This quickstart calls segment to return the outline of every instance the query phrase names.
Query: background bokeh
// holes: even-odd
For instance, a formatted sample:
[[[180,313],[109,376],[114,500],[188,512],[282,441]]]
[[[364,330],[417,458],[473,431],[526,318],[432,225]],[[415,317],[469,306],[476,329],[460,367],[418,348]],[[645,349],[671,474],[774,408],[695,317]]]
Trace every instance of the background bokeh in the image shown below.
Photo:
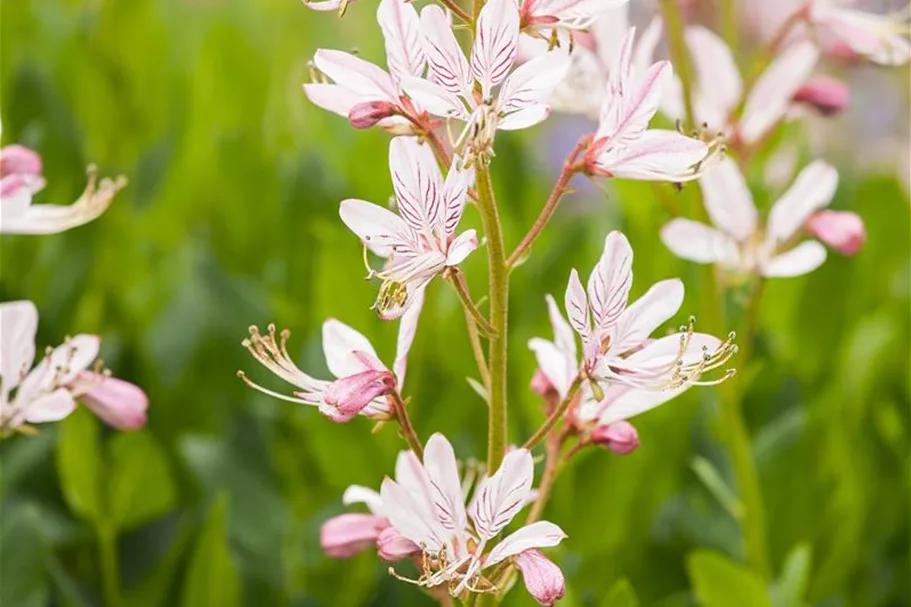
[[[337,218],[337,201],[350,196],[383,203],[391,193],[385,133],[353,130],[344,120],[311,106],[299,90],[316,47],[356,48],[368,59],[383,61],[372,1],[354,3],[343,20],[309,11],[292,0],[2,0],[0,77],[4,144],[17,141],[42,153],[49,185],[38,200],[65,204],[79,196],[88,162],[131,180],[107,214],[88,226],[50,237],[2,237],[2,298],[34,300],[40,311],[39,348],[81,331],[103,335],[103,359],[118,375],[144,387],[151,400],[148,427],[139,433],[115,435],[82,411],[64,422],[2,443],[2,515],[0,523],[0,604],[11,607],[101,605],[99,536],[115,533],[126,605],[324,605],[430,605],[415,588],[393,581],[373,554],[337,562],[323,556],[317,539],[320,522],[343,510],[339,496],[349,483],[377,486],[403,444],[390,426],[375,433],[366,419],[337,426],[314,411],[267,398],[245,387],[234,375],[239,368],[277,388],[240,345],[249,325],[273,322],[292,331],[291,346],[302,368],[325,377],[319,324],[332,316],[368,334],[387,361],[393,354],[396,327],[369,312],[377,285],[365,282],[361,246]],[[775,572],[799,546],[812,553],[806,603],[822,607],[908,606],[909,599],[909,307],[911,296],[908,193],[898,176],[907,166],[908,70],[832,67],[855,84],[856,104],[846,117],[785,130],[799,157],[823,153],[842,170],[835,207],[856,210],[867,224],[868,243],[855,259],[832,254],[823,268],[806,277],[773,281],[766,289],[755,362],[746,369],[746,409],[765,494]],[[627,457],[591,450],[567,471],[546,514],[571,536],[554,554],[569,578],[567,607],[606,605],[607,590],[626,577],[645,606],[694,605],[687,572],[694,550],[711,548],[736,560],[743,554],[737,525],[693,469],[697,457],[730,478],[716,426],[718,402],[713,389],[699,389],[636,420],[643,446]],[[538,399],[526,388],[535,365],[526,340],[549,334],[543,294],[562,294],[570,267],[588,272],[609,229],[623,228],[636,249],[634,295],[662,277],[684,276],[689,292],[677,324],[699,308],[699,270],[670,256],[657,237],[668,216],[655,193],[687,203],[690,192],[626,183],[603,191],[580,183],[580,195],[568,198],[511,285],[510,408],[512,438],[519,443],[542,420]],[[419,434],[444,431],[464,458],[484,455],[485,406],[467,384],[473,365],[459,302],[444,284],[431,288],[411,357],[407,388]],[[556,117],[531,133],[499,136],[494,172],[508,243],[515,244],[538,212],[558,163],[585,125]],[[485,256],[476,252],[464,266],[476,295],[485,291]],[[766,172],[758,167],[750,176],[763,205],[781,189],[763,187]],[[532,605],[525,592],[513,592],[508,605]],[[477,226],[477,213],[469,208],[464,222]]]

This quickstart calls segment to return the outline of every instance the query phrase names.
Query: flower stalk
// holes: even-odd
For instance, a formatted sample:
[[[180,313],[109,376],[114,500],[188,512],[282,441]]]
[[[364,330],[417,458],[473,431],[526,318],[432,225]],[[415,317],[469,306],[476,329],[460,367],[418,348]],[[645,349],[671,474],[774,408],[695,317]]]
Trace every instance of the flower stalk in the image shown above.
[[[488,337],[496,335],[496,331],[487,319],[474,303],[470,294],[463,274],[456,268],[452,268],[447,277],[448,281],[452,285],[464,307],[466,312],[481,331]]]
[[[660,9],[666,25],[668,44],[671,61],[680,79],[686,120],[686,128],[695,128],[695,113],[693,99],[693,80],[691,66],[684,36],[686,24],[680,8],[678,0],[660,0]]]
[[[526,442],[523,447],[530,450],[540,443],[556,425],[566,412],[574,400],[582,384],[584,377],[580,371],[575,377],[566,395],[548,417],[542,425]]]
[[[104,600],[106,607],[119,607],[123,604],[120,585],[116,537],[116,530],[109,524],[100,521],[96,526],[100,560],[100,571],[102,579]]]
[[[407,411],[407,405],[397,390],[387,396],[391,402],[402,434],[410,448],[418,457],[423,457],[423,446],[414,429]]]

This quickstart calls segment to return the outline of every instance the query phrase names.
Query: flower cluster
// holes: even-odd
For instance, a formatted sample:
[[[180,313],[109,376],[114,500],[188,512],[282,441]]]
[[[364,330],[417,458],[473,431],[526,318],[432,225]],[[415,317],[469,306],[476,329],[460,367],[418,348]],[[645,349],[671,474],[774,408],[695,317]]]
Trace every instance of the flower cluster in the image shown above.
[[[557,525],[539,520],[558,471],[578,451],[593,444],[624,455],[640,446],[639,432],[628,420],[675,398],[693,386],[711,386],[731,378],[735,336],[696,332],[693,317],[676,332],[660,331],[684,304],[684,285],[676,278],[661,280],[632,302],[634,249],[622,231],[608,232],[602,253],[584,285],[576,269],[569,270],[563,312],[553,296],[544,297],[554,339],[532,338],[528,343],[539,365],[530,386],[543,399],[545,419],[521,446],[506,448],[508,276],[527,256],[575,176],[671,183],[677,191],[691,180],[701,209],[715,227],[677,214],[661,231],[660,238],[680,259],[718,265],[719,288],[809,272],[825,261],[827,245],[848,256],[857,253],[865,238],[863,222],[852,212],[824,210],[836,193],[838,172],[820,159],[808,163],[762,221],[746,179],[758,155],[775,144],[773,135],[809,105],[828,117],[843,109],[850,98],[844,84],[814,72],[837,44],[877,63],[907,62],[908,46],[893,17],[873,16],[818,0],[800,2],[759,54],[762,71],[742,75],[731,47],[702,25],[680,26],[679,6],[666,2],[676,19],[653,18],[637,41],[624,0],[476,0],[470,12],[451,0],[417,9],[402,0],[380,0],[376,17],[384,38],[388,71],[345,51],[316,50],[305,94],[316,105],[346,118],[354,128],[380,127],[390,135],[391,208],[356,199],[341,200],[338,215],[363,246],[368,279],[380,279],[373,308],[381,319],[400,323],[393,367],[386,367],[365,336],[332,318],[323,324],[323,350],[332,380],[316,379],[298,368],[287,348],[288,333],[254,327],[243,343],[257,361],[295,388],[286,396],[239,374],[247,384],[274,397],[316,407],[335,423],[360,416],[397,424],[408,445],[378,491],[354,485],[343,494],[344,504],[364,503],[369,512],[340,514],[323,524],[320,543],[329,557],[347,558],[372,547],[387,562],[410,560],[420,573],[413,578],[392,567],[391,575],[426,589],[442,601],[481,592],[501,598],[518,572],[539,604],[552,605],[565,594],[564,574],[541,550],[556,547],[566,536]],[[423,444],[410,421],[404,369],[427,291],[436,276],[453,285],[464,307],[481,379],[475,390],[487,400],[489,438],[487,466],[460,465],[448,439],[436,432]],[[531,128],[547,119],[553,110],[584,115],[598,122],[573,150],[537,220],[511,254],[506,252],[492,180],[498,132]],[[487,315],[469,292],[461,264],[478,247],[486,252],[490,284]],[[485,233],[458,228],[468,204],[476,207]],[[545,443],[545,471],[536,490],[533,450]],[[345,11],[350,0],[304,2],[310,9]],[[525,524],[500,537],[527,504],[532,504]],[[666,36],[672,60],[656,57]],[[367,253],[382,259],[375,268]]]

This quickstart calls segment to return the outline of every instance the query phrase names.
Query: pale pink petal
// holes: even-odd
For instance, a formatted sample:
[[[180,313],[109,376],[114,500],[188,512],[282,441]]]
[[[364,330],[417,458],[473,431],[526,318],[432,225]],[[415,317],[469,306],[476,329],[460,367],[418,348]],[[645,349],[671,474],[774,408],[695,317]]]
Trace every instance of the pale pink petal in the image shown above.
[[[422,46],[423,42],[419,17],[413,5],[399,0],[381,0],[377,13],[377,20],[383,33],[389,70],[394,80],[398,82],[405,76],[421,76],[426,62]]]
[[[827,207],[834,195],[838,184],[838,171],[826,162],[817,160],[806,167],[800,172],[792,185],[774,204],[769,214],[767,230],[767,240],[776,244],[785,242],[792,238],[815,211]]]
[[[0,179],[13,175],[40,177],[42,170],[42,160],[40,155],[32,149],[16,144],[5,146],[0,150]]]
[[[570,358],[553,343],[540,338],[531,338],[528,343],[529,348],[533,351],[540,371],[560,396],[566,396],[570,384],[577,371],[575,359]]]
[[[655,408],[677,396],[686,390],[689,386],[668,390],[654,390],[632,389],[624,392],[604,407],[598,419],[598,424],[608,427]]]
[[[678,257],[699,263],[713,263],[736,264],[739,257],[737,246],[728,236],[719,231],[704,224],[683,218],[676,218],[666,224],[660,232],[662,242]]]
[[[544,121],[550,114],[550,108],[547,104],[539,103],[527,107],[521,110],[516,111],[502,117],[496,127],[500,130],[509,131],[520,130],[534,126]]]
[[[826,26],[827,30],[858,54],[867,57],[873,62],[889,66],[901,65],[908,62],[911,55],[911,46],[907,37],[908,29],[906,21],[899,21],[892,17],[838,7],[822,2],[812,2],[811,19]]]
[[[473,166],[460,168],[461,160],[456,155],[450,168],[443,186],[442,201],[444,211],[440,216],[442,221],[438,227],[441,234],[448,238],[452,236],[462,216],[466,200],[468,190],[474,182],[475,175]]]
[[[499,469],[490,477],[484,480],[477,489],[477,498],[473,501],[470,514],[478,533],[483,540],[493,539],[506,526],[525,505],[533,480],[533,460],[529,451],[521,448],[507,453]]]
[[[400,217],[417,233],[430,235],[442,217],[442,176],[432,150],[429,144],[419,144],[416,137],[394,137],[390,143],[389,164]]]
[[[633,252],[628,240],[620,231],[610,231],[606,238],[602,255],[591,273],[587,287],[588,299],[593,321],[596,331],[605,332],[614,325],[626,307],[633,278],[632,270]]]
[[[740,122],[739,134],[746,143],[752,143],[760,139],[784,117],[794,95],[801,85],[806,82],[819,59],[819,53],[815,45],[808,40],[796,44],[783,52],[766,69],[757,81],[747,98]]]
[[[396,355],[393,370],[397,379],[400,389],[404,384],[407,362],[408,353],[415,337],[418,321],[423,305],[424,293],[423,289],[413,295],[413,301],[406,311],[402,315],[399,322],[399,329],[397,339]]]
[[[404,559],[421,554],[422,550],[421,547],[405,537],[397,530],[393,527],[386,527],[379,535],[376,541],[378,556],[382,559],[388,562],[397,562]]]
[[[35,349],[35,339],[38,323],[38,311],[31,301],[22,300],[0,303],[0,376],[2,383],[1,389],[6,395],[17,386],[34,361]]]
[[[365,201],[354,199],[348,199],[341,202],[339,212],[340,217],[347,227],[360,237],[375,254],[387,258],[393,254],[412,253],[418,249],[413,232],[401,218],[387,209]]]
[[[398,101],[397,91],[390,75],[377,66],[346,52],[326,49],[319,49],[315,54],[313,61],[315,67],[338,84],[361,96],[388,101],[394,103]]]
[[[826,257],[826,249],[822,244],[814,240],[801,243],[792,249],[773,257],[762,265],[762,274],[767,277],[792,277],[808,273],[822,265]]]
[[[662,38],[663,24],[661,17],[656,15],[650,22],[639,38],[638,42],[633,50],[632,61],[633,74],[641,74],[645,73],[654,60],[656,49]]]
[[[567,313],[570,325],[583,339],[587,339],[591,335],[590,312],[587,297],[576,270],[572,269],[565,294],[564,303]]]
[[[325,553],[331,558],[346,559],[374,546],[380,533],[380,531],[389,525],[384,519],[370,514],[347,513],[329,519],[320,527],[320,544]]]
[[[686,41],[689,48],[699,83],[699,95],[702,107],[698,119],[706,122],[713,127],[720,128],[726,123],[729,113],[737,107],[742,93],[742,80],[730,49],[722,39],[707,28],[700,26],[693,26],[686,29]]]
[[[581,46],[576,46],[570,56],[570,64],[568,72],[565,78],[559,82],[547,99],[547,103],[554,111],[580,114],[593,119],[597,119],[605,94],[606,68],[599,63],[597,55],[593,52]],[[542,40],[533,39],[542,44],[546,52],[547,42]],[[523,43],[531,38],[524,35],[521,39]]]
[[[52,392],[38,397],[30,402],[24,404],[24,421],[28,423],[42,423],[62,420],[74,411],[76,407],[76,403],[69,391],[63,387]]]
[[[555,18],[562,22],[566,22],[570,25],[583,24],[588,23],[592,18],[602,14],[611,12],[624,5],[630,0],[538,0],[527,3],[532,5],[531,14],[533,18]]]
[[[409,450],[404,450],[399,452],[396,460],[395,471],[396,482],[422,504],[422,509],[433,514],[432,489],[429,478],[421,462],[417,457],[415,453]]]
[[[498,113],[507,114],[536,105],[544,100],[567,75],[570,65],[570,57],[568,52],[558,48],[533,59],[514,70],[506,79],[498,94],[497,105]]]
[[[450,243],[446,260],[446,265],[451,267],[459,264],[472,252],[478,247],[478,239],[476,230],[470,229],[464,232],[457,237]]]
[[[362,358],[355,355],[356,352],[364,352],[376,359],[376,353],[369,341],[365,336],[349,326],[335,319],[329,319],[324,322],[322,329],[323,349],[329,371],[337,378],[342,378],[354,375],[366,371],[377,370],[366,364]]]
[[[522,574],[526,588],[531,596],[541,605],[551,607],[565,595],[565,579],[559,567],[547,558],[537,549],[529,549],[519,554],[515,561],[516,566]]]
[[[104,422],[113,427],[122,430],[133,430],[138,429],[145,425],[147,418],[146,411],[149,405],[148,397],[139,387],[129,382],[112,377],[105,377],[94,383],[91,389],[81,397],[81,401]]]
[[[558,545],[567,536],[559,526],[547,521],[538,521],[529,525],[524,526],[506,537],[493,548],[487,556],[484,563],[485,567],[493,566],[507,558],[521,553],[528,549],[550,547]]]
[[[446,90],[438,84],[427,80],[411,77],[407,77],[402,80],[402,88],[408,96],[431,114],[438,116],[467,120],[468,114],[465,106],[457,95]]]
[[[421,11],[421,26],[424,37],[424,47],[429,67],[429,74],[433,82],[449,93],[464,96],[469,96],[473,82],[468,62],[455,37],[449,20],[441,7],[430,4]]]
[[[594,38],[595,46],[601,65],[605,68],[609,68],[614,65],[630,28],[629,19],[630,3],[624,3],[596,20],[590,28],[591,33]]]
[[[452,446],[442,434],[436,432],[426,442],[423,458],[423,464],[430,482],[431,490],[431,497],[436,517],[440,525],[451,536],[461,537],[467,527],[467,515],[465,509],[465,496],[462,490],[456,459]]]
[[[576,346],[575,337],[572,328],[564,318],[554,298],[549,293],[545,297],[548,312],[548,316],[552,326],[554,334],[554,342],[557,348],[568,355],[571,359],[575,359],[576,355]]]
[[[737,240],[744,241],[753,236],[756,230],[758,214],[745,179],[736,162],[724,156],[719,162],[715,163],[704,172],[699,181],[707,211],[714,225]]]
[[[354,92],[347,88],[336,84],[308,83],[303,85],[303,90],[310,101],[319,107],[347,118],[353,107],[365,101],[365,96]]]
[[[684,287],[681,279],[667,279],[659,282],[652,286],[648,291],[625,310],[617,322],[616,341],[610,345],[617,352],[622,353],[638,346],[645,342],[653,331],[679,311],[684,298]]]
[[[352,485],[347,488],[343,494],[342,499],[343,504],[348,505],[359,503],[364,503],[373,515],[382,515],[383,510],[382,505],[382,501],[379,493],[372,489],[357,485]]]
[[[322,12],[338,11],[344,2],[350,3],[356,0],[304,0],[302,4],[312,10]]]
[[[393,480],[386,478],[381,485],[381,497],[389,522],[404,537],[429,551],[437,552],[445,546],[444,531],[436,520],[432,511],[429,507]]]
[[[624,147],[618,148],[609,148],[597,158],[597,165],[614,177],[644,180],[665,181],[685,181],[697,178],[700,174],[692,168],[704,159],[708,153],[708,146],[701,141],[682,135],[676,131],[655,129],[644,132],[635,141]]]
[[[515,0],[488,0],[482,8],[477,22],[475,39],[470,58],[471,70],[475,78],[481,85],[482,98],[490,97],[492,87],[503,81],[506,77],[515,60],[519,36],[519,12]]]

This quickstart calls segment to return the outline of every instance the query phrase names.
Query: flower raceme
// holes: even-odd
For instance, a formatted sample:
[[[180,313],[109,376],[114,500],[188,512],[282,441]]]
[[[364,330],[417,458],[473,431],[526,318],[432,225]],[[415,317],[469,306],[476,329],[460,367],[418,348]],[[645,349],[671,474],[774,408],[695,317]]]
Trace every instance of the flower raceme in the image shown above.
[[[411,133],[410,119],[417,120],[420,111],[402,90],[403,79],[424,74],[426,59],[423,49],[418,16],[413,6],[400,0],[381,0],[377,12],[377,20],[383,33],[387,57],[388,73],[371,63],[343,51],[319,49],[314,56],[313,67],[324,77],[331,78],[332,82],[322,81],[318,74],[315,82],[304,84],[303,89],[308,98],[318,106],[347,118],[359,129],[377,125],[397,133]],[[311,7],[324,3],[314,2]]]
[[[463,261],[478,245],[477,233],[473,229],[456,236],[455,231],[463,213],[468,189],[475,177],[472,167],[460,168],[460,160],[456,158],[445,179],[429,146],[419,144],[415,138],[397,137],[390,142],[389,162],[398,214],[366,201],[351,199],[342,201],[339,212],[342,220],[364,243],[375,254],[386,259],[385,267],[379,271],[370,270],[370,277],[377,276],[383,281],[374,307],[383,319],[399,318],[419,299],[431,279]]]
[[[101,215],[109,206],[117,192],[126,185],[126,178],[121,176],[113,180],[106,178],[97,183],[97,171],[93,164],[88,169],[88,183],[84,192],[77,201],[69,205],[31,204],[33,196],[43,189],[45,182],[42,176],[42,162],[40,156],[34,151],[19,145],[9,145],[0,150],[0,198],[2,202],[2,212],[0,216],[0,233],[42,235],[57,233],[85,224]]]
[[[718,383],[731,374],[730,370],[721,379],[706,382],[701,379],[703,374],[724,365],[736,351],[732,334],[725,340],[693,331],[693,321],[678,334],[652,340],[648,337],[658,326],[677,312],[682,302],[684,289],[680,280],[668,280],[657,283],[640,299],[629,306],[628,299],[633,277],[632,268],[633,252],[625,236],[614,230],[606,238],[603,254],[591,273],[586,289],[582,285],[576,270],[572,270],[565,296],[565,304],[571,328],[581,337],[583,349],[582,371],[591,381],[596,400],[602,402],[607,395],[601,384],[648,391],[656,393],[651,399],[635,395],[622,406],[610,401],[598,418],[601,425],[622,420],[661,404],[677,391],[691,385]]]
[[[467,123],[455,146],[467,165],[477,158],[488,159],[496,130],[516,130],[534,126],[548,117],[551,108],[543,101],[566,75],[570,61],[568,52],[564,49],[555,49],[514,69],[519,40],[520,16],[515,0],[488,0],[480,12],[470,58],[466,58],[457,41],[445,12],[434,4],[422,9],[420,23],[428,65],[428,78],[422,79],[413,75],[404,79],[404,89],[411,98],[433,115]]]
[[[633,47],[636,29],[630,27],[610,72],[606,95],[601,108],[599,123],[591,145],[585,155],[586,170],[593,175],[645,180],[663,180],[682,181],[696,178],[700,172],[694,167],[706,158],[710,148],[704,143],[671,130],[648,129],[649,123],[658,110],[664,83],[671,75],[671,64],[666,61],[655,63],[642,73],[637,73],[633,64]]]
[[[682,217],[672,220],[662,229],[661,236],[664,243],[678,257],[700,263],[715,263],[736,275],[759,274],[768,277],[786,277],[802,275],[819,267],[826,259],[826,250],[818,240],[801,241],[802,229],[815,212],[826,207],[836,191],[838,176],[836,170],[825,162],[815,161],[802,170],[792,185],[773,205],[765,226],[761,224],[749,190],[742,174],[733,159],[725,159],[701,178],[700,182],[707,212],[715,228]],[[820,225],[809,232],[826,234],[831,232]]]
[[[26,301],[0,303],[0,435],[23,429],[29,424],[59,421],[74,411],[79,399],[105,422],[118,429],[129,430],[145,425],[148,399],[140,389],[132,384],[108,376],[95,361],[99,350],[100,340],[97,336],[82,334],[67,339],[63,345],[48,350],[44,359],[33,369],[38,313],[33,303]]]
[[[297,389],[290,396],[273,391],[253,382],[240,370],[238,374],[249,386],[271,396],[291,402],[317,406],[320,412],[336,422],[347,422],[358,414],[375,419],[390,419],[394,411],[385,396],[399,390],[404,382],[407,363],[407,355],[413,340],[422,302],[419,298],[400,321],[395,362],[391,371],[381,362],[369,340],[359,332],[335,319],[325,321],[322,328],[323,348],[327,366],[335,381],[315,379],[297,367],[287,350],[287,340],[291,333],[286,330],[277,335],[275,325],[269,325],[264,335],[254,326],[250,327],[250,336],[241,343],[261,364]]]

